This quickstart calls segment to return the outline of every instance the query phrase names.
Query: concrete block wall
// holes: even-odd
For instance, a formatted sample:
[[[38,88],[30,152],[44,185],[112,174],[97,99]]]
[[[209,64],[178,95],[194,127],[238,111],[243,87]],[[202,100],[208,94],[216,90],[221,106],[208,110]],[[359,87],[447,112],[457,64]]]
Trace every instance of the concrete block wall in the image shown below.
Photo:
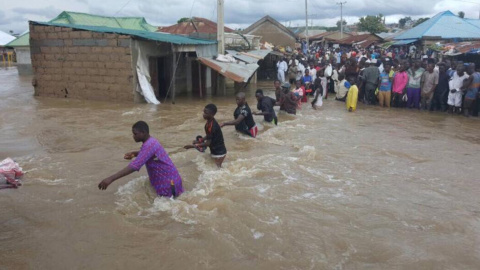
[[[131,36],[76,30],[71,28],[36,25],[30,23],[30,37],[32,66],[35,77],[35,96],[41,96],[108,101],[125,102],[134,102],[134,86],[131,51]]]

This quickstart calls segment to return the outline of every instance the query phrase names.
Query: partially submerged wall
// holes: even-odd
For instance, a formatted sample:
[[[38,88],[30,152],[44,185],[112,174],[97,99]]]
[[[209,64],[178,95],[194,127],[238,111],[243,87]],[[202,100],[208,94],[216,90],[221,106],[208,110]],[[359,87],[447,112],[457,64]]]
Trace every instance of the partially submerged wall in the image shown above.
[[[111,34],[77,30],[71,28],[36,25],[30,23],[31,53],[32,66],[35,77],[35,95],[40,96],[96,100],[134,102],[134,88],[130,37],[125,35]]]
[[[33,74],[31,60],[30,51],[30,47],[16,47],[15,49],[17,64],[17,68],[19,75],[31,75]]]

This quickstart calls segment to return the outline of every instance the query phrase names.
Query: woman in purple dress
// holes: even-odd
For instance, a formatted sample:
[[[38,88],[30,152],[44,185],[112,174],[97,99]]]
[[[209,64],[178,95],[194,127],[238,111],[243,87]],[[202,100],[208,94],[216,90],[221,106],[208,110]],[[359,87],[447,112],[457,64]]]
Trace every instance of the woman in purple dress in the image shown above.
[[[139,171],[143,165],[146,165],[147,170],[151,184],[154,188],[159,196],[172,197],[178,197],[183,191],[182,180],[175,166],[162,146],[155,138],[150,136],[148,124],[142,121],[133,124],[132,131],[135,142],[142,142],[143,144],[140,151],[136,151],[125,154],[124,158],[129,160],[136,157],[128,166],[115,174],[105,179],[98,185],[99,189],[104,190],[112,183],[118,179],[137,171]]]

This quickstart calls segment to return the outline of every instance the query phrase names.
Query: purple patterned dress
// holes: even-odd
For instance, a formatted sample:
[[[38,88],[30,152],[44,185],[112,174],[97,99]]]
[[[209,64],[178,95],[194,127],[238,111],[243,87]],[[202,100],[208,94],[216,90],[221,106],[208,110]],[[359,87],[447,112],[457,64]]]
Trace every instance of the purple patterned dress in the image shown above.
[[[172,195],[171,181],[174,181],[176,196],[179,196],[183,191],[182,180],[175,166],[162,146],[155,137],[150,137],[142,146],[136,159],[129,164],[129,167],[137,171],[144,165],[146,165],[147,170],[151,184],[155,189],[158,195],[167,197],[171,197]]]

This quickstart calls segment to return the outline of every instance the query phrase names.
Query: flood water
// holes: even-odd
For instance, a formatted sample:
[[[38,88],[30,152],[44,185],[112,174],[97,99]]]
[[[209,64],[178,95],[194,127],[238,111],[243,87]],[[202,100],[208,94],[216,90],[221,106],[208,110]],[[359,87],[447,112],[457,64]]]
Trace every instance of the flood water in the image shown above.
[[[208,155],[193,150],[185,151],[181,147],[203,132],[202,110],[207,103],[214,102],[219,108],[217,120],[230,120],[236,105],[233,97],[216,97],[202,100],[187,97],[178,99],[176,105],[119,104],[66,99],[34,98],[31,77],[18,77],[16,69],[0,69],[0,160],[11,156],[27,171],[21,189],[0,190],[0,269],[9,269],[334,269],[480,269],[480,120],[444,114],[360,106],[356,113],[348,113],[342,103],[329,99],[318,112],[306,106],[295,116],[280,114],[278,127],[263,125],[260,117],[255,117],[260,131],[257,140],[236,134],[232,126],[223,129],[228,153],[223,169],[217,169]],[[123,154],[141,147],[132,140],[131,125],[138,120],[148,121],[152,135],[163,144],[182,175],[186,192],[176,200],[157,198],[149,183],[145,169],[115,182],[105,191],[99,191],[97,185],[104,178],[126,166]],[[274,97],[272,82],[257,85]],[[257,106],[253,90],[247,94],[252,110]]]

